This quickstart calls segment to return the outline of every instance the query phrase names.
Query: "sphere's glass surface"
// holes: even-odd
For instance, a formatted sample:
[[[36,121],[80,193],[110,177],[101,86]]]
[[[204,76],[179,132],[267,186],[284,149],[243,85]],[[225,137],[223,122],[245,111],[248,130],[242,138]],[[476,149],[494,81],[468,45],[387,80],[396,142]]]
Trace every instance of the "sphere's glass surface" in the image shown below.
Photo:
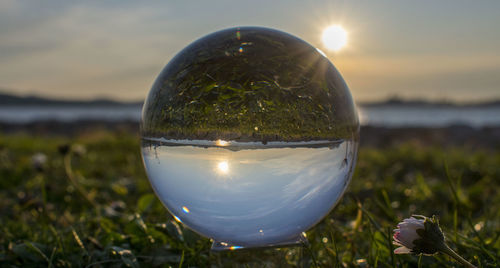
[[[309,44],[287,33],[261,27],[242,27],[219,31],[195,41],[175,56],[161,72],[150,91],[143,108],[141,128],[143,158],[149,179],[157,195],[174,217],[195,231],[214,240],[215,249],[270,246],[294,243],[304,238],[300,235],[319,221],[333,208],[347,187],[355,165],[359,135],[359,122],[350,92],[339,72],[325,56]]]

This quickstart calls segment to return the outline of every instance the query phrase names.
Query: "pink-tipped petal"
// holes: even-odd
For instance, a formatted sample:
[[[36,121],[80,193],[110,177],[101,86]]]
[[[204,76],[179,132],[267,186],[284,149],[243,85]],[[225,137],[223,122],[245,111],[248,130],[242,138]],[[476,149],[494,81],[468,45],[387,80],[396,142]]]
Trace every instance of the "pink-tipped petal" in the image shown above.
[[[403,245],[396,241],[393,241],[393,245],[394,245],[398,246],[403,247]]]
[[[414,246],[414,241],[421,238],[420,237],[417,232],[418,229],[423,229],[425,228],[424,224],[424,220],[417,219],[413,217],[405,219],[397,225],[397,229],[394,230],[393,240],[400,245],[404,246],[406,248],[411,251]],[[406,252],[400,253],[402,254]],[[399,250],[402,251],[402,249]]]
[[[411,225],[420,225],[421,223],[421,221],[416,219],[405,219],[404,222],[404,224]]]
[[[409,227],[420,229],[418,228],[424,228],[424,226],[423,222],[419,222],[421,221],[417,222],[410,222],[406,225]]]
[[[405,247],[398,247],[400,248],[396,248],[394,251],[395,254],[407,254],[411,253],[411,250],[409,248]]]

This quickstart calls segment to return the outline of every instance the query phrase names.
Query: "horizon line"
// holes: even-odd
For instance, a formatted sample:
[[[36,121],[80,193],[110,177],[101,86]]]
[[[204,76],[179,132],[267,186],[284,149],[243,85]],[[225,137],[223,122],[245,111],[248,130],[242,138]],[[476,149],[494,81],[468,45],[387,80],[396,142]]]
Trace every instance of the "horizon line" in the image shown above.
[[[496,97],[467,101],[463,101],[444,98],[407,97],[397,95],[393,95],[385,98],[373,100],[353,100],[356,105],[363,105],[392,104],[401,104],[442,105],[447,105],[466,106],[473,105],[496,104],[500,104],[500,96]],[[128,100],[124,100],[108,96],[98,96],[90,98],[52,97],[54,96],[33,93],[23,94],[17,94],[10,91],[5,91],[0,89],[0,103],[2,103],[1,97],[10,97],[18,99],[20,101],[23,99],[38,99],[37,101],[43,102],[68,103],[74,103],[89,104],[97,102],[108,102],[127,105],[134,104],[141,104],[145,101],[146,97],[144,99]]]

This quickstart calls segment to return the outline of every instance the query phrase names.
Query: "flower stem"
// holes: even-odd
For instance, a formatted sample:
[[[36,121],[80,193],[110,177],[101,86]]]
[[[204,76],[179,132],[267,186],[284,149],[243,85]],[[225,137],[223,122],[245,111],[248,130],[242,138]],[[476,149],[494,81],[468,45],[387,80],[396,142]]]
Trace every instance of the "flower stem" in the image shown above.
[[[441,249],[441,252],[446,254],[453,258],[465,266],[471,268],[478,268],[463,258],[450,248],[448,245],[444,244]]]
[[[90,203],[93,207],[97,208],[97,205],[94,200],[91,199],[88,194],[78,183],[75,175],[72,169],[71,162],[71,154],[68,154],[64,156],[64,164],[66,173],[70,181],[83,198]]]

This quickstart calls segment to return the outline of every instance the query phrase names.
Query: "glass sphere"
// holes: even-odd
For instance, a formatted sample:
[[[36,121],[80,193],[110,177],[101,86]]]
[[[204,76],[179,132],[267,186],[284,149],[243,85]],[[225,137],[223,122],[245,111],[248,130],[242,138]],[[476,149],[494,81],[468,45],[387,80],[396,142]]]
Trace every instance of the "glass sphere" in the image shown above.
[[[359,122],[349,89],[340,74],[322,52],[300,39],[284,32],[260,27],[240,27],[215,32],[192,43],[176,55],[166,66],[155,81],[143,106],[141,129],[143,159],[150,182],[158,197],[176,219],[198,233],[214,240],[213,249],[235,249],[245,247],[277,246],[304,242],[303,232],[315,225],[335,206],[348,185],[355,165],[359,136]]]

